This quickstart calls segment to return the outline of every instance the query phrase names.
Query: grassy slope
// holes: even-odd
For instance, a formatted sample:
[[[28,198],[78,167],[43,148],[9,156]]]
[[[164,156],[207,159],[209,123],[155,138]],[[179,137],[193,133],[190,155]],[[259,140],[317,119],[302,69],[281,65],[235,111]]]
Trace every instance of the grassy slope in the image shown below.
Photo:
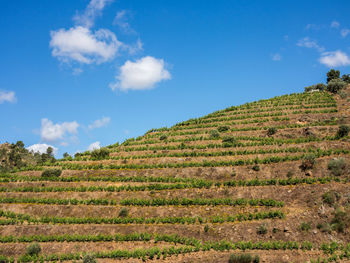
[[[1,237],[15,236],[19,238],[44,234],[53,241],[41,243],[42,255],[105,251],[124,249],[130,251],[136,248],[159,248],[163,254],[159,260],[169,262],[226,262],[233,250],[233,242],[243,241],[248,242],[294,242],[300,247],[305,240],[311,242],[313,250],[268,250],[271,244],[266,243],[264,249],[252,250],[251,254],[257,254],[267,262],[304,262],[311,258],[328,257],[320,248],[323,243],[335,242],[350,243],[350,232],[347,227],[342,234],[330,229],[329,233],[317,228],[318,224],[326,225],[331,222],[337,207],[347,210],[349,206],[349,138],[335,138],[339,124],[349,124],[349,100],[323,93],[312,93],[283,96],[230,108],[178,124],[168,129],[153,130],[135,139],[131,139],[120,145],[111,145],[109,157],[101,159],[92,158],[88,153],[72,161],[63,160],[55,165],[65,169],[59,179],[42,179],[39,171],[25,171],[2,177],[0,196],[0,209],[6,212],[11,211],[16,214],[4,213],[1,219],[4,224],[13,224],[0,227]],[[170,246],[180,247],[185,244],[174,243],[172,238],[157,242],[155,235],[146,241],[128,240],[92,242],[93,236],[99,235],[129,234],[133,232],[171,234],[197,239],[200,244],[196,253],[192,243],[189,254],[183,250],[178,256],[172,255],[163,260],[165,249],[170,255],[172,250],[166,250]],[[250,199],[270,199],[283,203],[282,208],[258,205],[208,205],[207,203],[227,199],[235,200],[241,198]],[[20,240],[0,243],[0,253],[17,258],[24,253],[28,243]],[[347,164],[339,176],[334,177],[327,168],[329,160],[343,157]],[[156,202],[183,199],[197,201],[196,205],[176,205],[164,203],[158,206],[141,205],[144,199]],[[314,167],[306,171],[301,170],[302,157],[311,153],[317,156]],[[80,235],[93,235],[84,242],[72,241],[67,243],[57,240],[57,235],[69,235],[64,238],[72,238],[72,233]],[[336,191],[339,197],[335,205],[325,204],[321,196],[330,191]],[[127,207],[128,218],[137,218],[131,223],[119,218],[122,207]],[[225,239],[230,245],[216,244],[209,252],[204,242],[218,242]],[[284,217],[266,218],[262,217],[272,211],[279,211]],[[94,218],[93,223],[76,224],[78,218]],[[226,125],[229,130],[220,132],[216,138],[212,131]],[[304,222],[310,224],[311,230],[302,231],[299,226]],[[233,144],[223,144],[223,138],[234,137]],[[270,127],[278,127],[275,134],[268,136],[267,132]],[[263,224],[268,233],[260,235],[257,231]],[[153,253],[143,249],[145,259]],[[226,252],[219,250],[230,247],[232,251]],[[71,204],[66,204],[67,199],[73,200]],[[19,217],[20,213],[30,217]],[[63,224],[52,223],[59,220]],[[128,262],[136,262],[134,258]]]

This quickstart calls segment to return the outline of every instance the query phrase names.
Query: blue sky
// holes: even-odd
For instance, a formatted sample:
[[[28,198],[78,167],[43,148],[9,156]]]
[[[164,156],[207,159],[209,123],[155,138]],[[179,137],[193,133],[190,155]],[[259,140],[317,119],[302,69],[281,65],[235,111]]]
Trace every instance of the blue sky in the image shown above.
[[[41,150],[50,145],[57,148],[56,154],[59,158],[64,152],[72,153],[119,142],[127,138],[141,135],[149,129],[166,126],[194,117],[198,117],[229,106],[289,93],[302,92],[305,86],[324,81],[326,72],[331,68],[339,68],[344,75],[350,73],[350,1],[214,1],[188,0],[184,1],[90,0],[31,1],[3,0],[0,11],[0,73],[0,110],[1,126],[0,143],[21,140],[32,149]]]

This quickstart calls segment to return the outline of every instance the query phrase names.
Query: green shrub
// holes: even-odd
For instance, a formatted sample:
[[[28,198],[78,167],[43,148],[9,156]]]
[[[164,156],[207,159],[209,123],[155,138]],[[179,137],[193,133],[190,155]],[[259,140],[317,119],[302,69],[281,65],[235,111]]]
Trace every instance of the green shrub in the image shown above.
[[[343,91],[341,91],[338,93],[341,98],[344,99],[349,95],[345,92]]]
[[[233,136],[225,136],[222,140],[223,147],[232,147],[234,144],[236,140],[235,139]]]
[[[229,263],[249,263],[253,262],[253,256],[252,258],[251,254],[238,254],[240,255],[235,254],[231,254],[229,259]]]
[[[331,69],[327,74],[327,83],[328,83],[332,80],[341,78],[340,77],[340,71],[338,70]]]
[[[307,222],[302,222],[299,227],[300,230],[307,232],[311,229],[311,224]]]
[[[308,170],[313,168],[315,163],[315,159],[316,159],[314,154],[309,154],[305,156],[304,156],[302,161],[302,165],[301,163],[300,167],[303,171]]]
[[[90,255],[85,255],[83,259],[83,263],[97,263],[97,262],[94,256]]]
[[[342,158],[335,158],[331,160],[330,160],[328,164],[328,170],[330,170],[331,174],[335,176],[339,176],[343,173],[346,166],[346,163],[344,159]]]
[[[344,232],[344,230],[350,226],[350,209],[346,210],[337,209],[334,215],[334,217],[331,223],[332,228],[338,232]]]
[[[99,160],[107,158],[109,155],[109,150],[106,148],[101,148],[99,149],[94,150],[91,152],[91,156],[94,160],[95,159]]]
[[[222,139],[222,143],[228,143],[232,144],[235,143],[235,138],[232,136],[226,136]]]
[[[39,243],[33,243],[29,245],[26,250],[27,254],[32,256],[37,255],[41,252],[41,248]]]
[[[350,130],[349,126],[345,125],[340,125],[336,135],[339,139],[340,138],[347,136]]]
[[[204,231],[206,234],[209,230],[209,225],[206,224],[204,227]]]
[[[342,80],[345,82],[350,83],[350,74],[347,74],[342,76]]]
[[[267,233],[267,227],[263,224],[261,224],[257,229],[257,234],[264,235]]]
[[[330,224],[326,223],[324,224],[319,223],[318,225],[317,223],[317,227],[321,232],[330,233],[331,233],[331,228]]]
[[[273,127],[270,127],[267,131],[267,135],[269,136],[273,135],[277,132],[277,128]]]
[[[220,126],[216,129],[220,132],[225,132],[229,130],[229,127],[227,126]]]
[[[341,90],[346,87],[347,83],[340,79],[334,79],[332,80],[328,83],[327,88],[328,91],[333,93],[337,93]]]
[[[251,168],[255,171],[260,171],[260,166],[257,164],[256,164]]]
[[[128,209],[124,207],[120,209],[119,213],[119,217],[127,217],[128,215]]]
[[[287,173],[287,178],[289,178],[289,179],[293,177],[294,173],[292,170],[289,170]]]
[[[220,135],[218,131],[216,130],[210,130],[209,135],[210,133],[210,139],[216,139],[220,137]]]
[[[163,136],[162,134],[159,138],[159,140],[166,140],[167,138],[167,136],[163,134]]]
[[[42,172],[41,177],[48,178],[55,177],[59,177],[61,175],[62,171],[61,169],[46,169]]]
[[[252,262],[255,263],[259,263],[260,261],[260,257],[258,255],[254,255],[256,256],[254,257]]]
[[[322,199],[324,203],[326,203],[330,205],[334,205],[336,201],[338,201],[340,198],[341,197],[339,193],[335,191],[329,191],[327,192],[322,195]]]
[[[326,89],[326,85],[322,83],[317,83],[319,84],[312,85],[304,88],[305,92],[318,91],[324,91]]]

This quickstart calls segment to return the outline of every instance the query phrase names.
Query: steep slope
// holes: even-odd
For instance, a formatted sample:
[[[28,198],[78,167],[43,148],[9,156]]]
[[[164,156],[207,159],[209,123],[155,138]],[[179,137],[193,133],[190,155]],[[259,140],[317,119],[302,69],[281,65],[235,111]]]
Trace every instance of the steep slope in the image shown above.
[[[61,177],[41,177],[43,166],[33,170],[2,175],[0,203],[1,208],[0,251],[4,256],[17,258],[24,254],[29,243],[38,240],[42,249],[41,256],[50,261],[80,259],[84,253],[93,253],[99,262],[109,262],[117,258],[129,262],[139,262],[150,259],[163,262],[228,262],[230,254],[250,253],[259,256],[261,262],[305,262],[311,259],[335,257],[342,257],[343,263],[350,260],[350,247],[345,245],[350,242],[350,198],[349,191],[350,167],[349,162],[350,144],[349,137],[339,132],[339,126],[350,124],[349,103],[350,86],[345,91],[348,97],[319,92],[287,95],[228,108],[197,119],[192,119],[168,128],[154,129],[135,139],[129,139],[122,144],[109,146],[107,156],[100,152],[82,154],[73,160],[63,160],[51,165],[64,169]],[[32,260],[31,256],[22,256],[21,261]]]

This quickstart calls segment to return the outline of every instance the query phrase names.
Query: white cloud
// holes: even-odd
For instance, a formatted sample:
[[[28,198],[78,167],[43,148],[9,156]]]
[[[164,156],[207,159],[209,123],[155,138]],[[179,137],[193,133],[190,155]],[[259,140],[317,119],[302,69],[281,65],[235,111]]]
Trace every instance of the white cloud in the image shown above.
[[[92,151],[98,149],[102,148],[101,147],[100,142],[98,141],[95,142],[89,145],[88,150],[88,151]]]
[[[130,54],[132,55],[138,52],[139,51],[143,50],[143,44],[141,40],[139,39],[138,39],[135,44],[131,45],[124,45],[123,47],[127,49],[129,53]]]
[[[272,60],[275,61],[280,61],[282,58],[282,56],[278,53],[272,55]]]
[[[341,33],[341,36],[345,38],[346,36],[350,34],[350,29],[342,29],[340,33]]]
[[[77,24],[82,26],[88,28],[92,27],[94,25],[94,21],[96,17],[101,15],[103,10],[106,5],[114,1],[112,0],[91,0],[85,10],[82,14],[77,14],[73,19]]]
[[[306,37],[304,38],[299,40],[297,44],[297,46],[309,48],[314,48],[318,50],[319,52],[323,52],[325,50],[324,47],[319,46],[315,40],[311,40],[310,38]]]
[[[32,145],[26,148],[30,151],[37,152],[38,152],[42,154],[42,153],[46,153],[46,151],[48,147],[52,147],[53,148],[53,152],[55,156],[56,155],[58,150],[59,149],[51,145],[45,144],[35,144],[33,145]]]
[[[11,91],[5,92],[7,91],[0,91],[0,104],[4,103],[5,102],[15,103],[17,100],[15,94],[15,92]]]
[[[329,67],[347,66],[350,65],[350,59],[347,55],[347,54],[339,50],[335,51],[322,53],[320,58],[319,61],[320,63],[325,65]]]
[[[135,30],[132,29],[130,25],[127,21],[128,17],[130,17],[130,12],[126,10],[122,10],[118,12],[117,13],[114,19],[113,24],[118,26],[123,32],[130,34],[136,33]]]
[[[83,71],[81,68],[74,68],[72,74],[76,76],[81,74]]]
[[[153,88],[155,84],[163,80],[167,80],[171,78],[171,74],[165,69],[163,60],[154,58],[150,56],[146,56],[134,62],[128,60],[120,69],[120,74],[116,78],[116,82],[110,84],[110,88],[114,91],[114,90],[119,89],[124,91],[129,90],[140,90],[149,89]]]
[[[110,121],[110,117],[103,117],[102,119],[98,119],[93,122],[92,124],[88,125],[88,128],[91,129],[102,128],[100,127],[106,126],[108,125]]]
[[[56,141],[65,139],[65,135],[68,134],[77,134],[79,125],[76,121],[70,122],[64,122],[60,124],[55,124],[51,121],[45,118],[44,117],[41,121],[41,128],[40,132],[41,138],[43,141],[54,142]]]
[[[72,61],[87,64],[96,63],[98,64],[113,59],[122,43],[118,41],[116,35],[112,32],[106,29],[100,29],[94,32],[85,27],[77,26],[78,27],[73,27],[67,30],[63,29],[58,29],[60,30],[50,32],[51,37],[50,46],[52,49],[52,55],[62,61],[67,63]]]
[[[315,24],[307,24],[305,28],[305,30],[319,30],[320,28],[321,27]]]
[[[334,20],[331,24],[331,28],[339,28],[340,25],[339,22],[335,21]]]

